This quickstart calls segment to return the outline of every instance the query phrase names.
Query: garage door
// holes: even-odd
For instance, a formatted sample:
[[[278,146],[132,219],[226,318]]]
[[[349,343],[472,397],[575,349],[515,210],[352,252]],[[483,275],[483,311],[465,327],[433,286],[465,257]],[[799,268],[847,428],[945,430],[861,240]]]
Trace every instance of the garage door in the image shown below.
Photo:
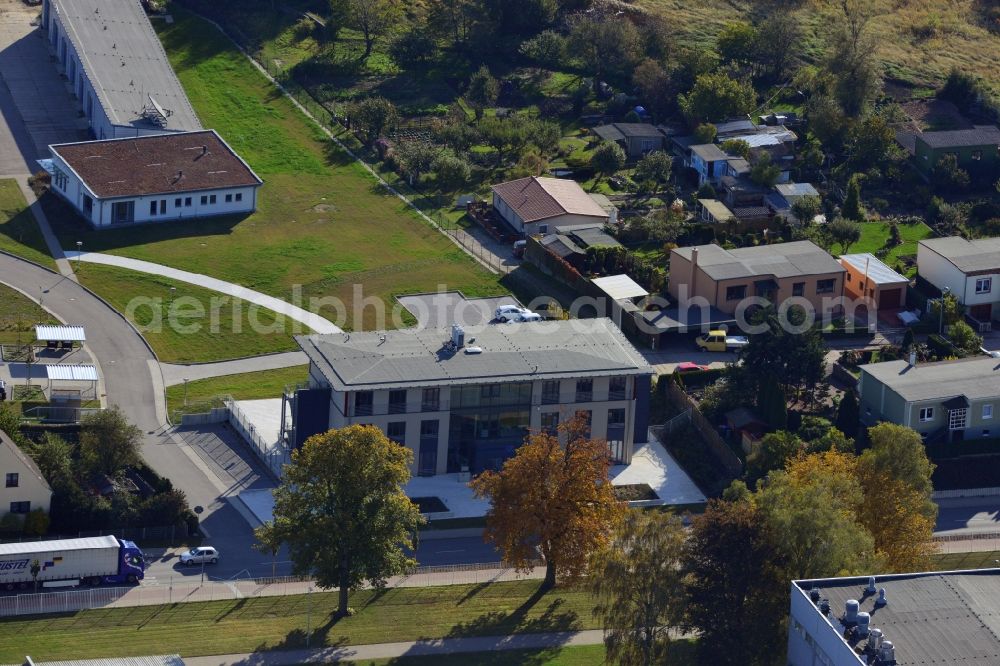
[[[897,288],[895,289],[888,289],[880,292],[878,305],[880,309],[895,309],[901,307],[901,300],[902,288]]]

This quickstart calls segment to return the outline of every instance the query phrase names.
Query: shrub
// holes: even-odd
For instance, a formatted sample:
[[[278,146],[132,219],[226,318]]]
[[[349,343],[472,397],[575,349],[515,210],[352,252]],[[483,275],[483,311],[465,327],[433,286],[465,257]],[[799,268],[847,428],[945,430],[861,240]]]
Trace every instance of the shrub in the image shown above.
[[[31,511],[25,516],[23,527],[24,534],[30,536],[43,536],[48,532],[50,521],[48,514],[43,510],[39,508]]]

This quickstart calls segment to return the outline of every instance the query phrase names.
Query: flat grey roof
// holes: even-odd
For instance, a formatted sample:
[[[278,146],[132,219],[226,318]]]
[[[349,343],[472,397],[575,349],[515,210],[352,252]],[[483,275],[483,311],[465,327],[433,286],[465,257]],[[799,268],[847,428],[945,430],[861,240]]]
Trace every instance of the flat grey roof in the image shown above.
[[[727,250],[715,244],[698,246],[698,264],[707,275],[715,280],[721,280],[767,276],[781,278],[846,272],[837,260],[810,241],[798,241]],[[685,247],[672,250],[690,262],[694,247]]]
[[[735,326],[736,322],[734,315],[723,312],[713,306],[709,306],[704,314],[700,306],[690,305],[682,310],[679,306],[658,310],[648,310],[640,313],[647,326],[653,327],[657,332],[684,331],[705,327],[712,328],[722,324],[731,324]]]
[[[813,196],[819,196],[819,193],[811,183],[798,183],[790,182],[788,183],[780,183],[775,185],[775,190],[786,198],[790,197]]]
[[[301,336],[295,338],[312,363],[336,391],[349,391],[496,383],[601,376],[653,374],[653,369],[608,318],[489,325],[466,335],[466,348],[474,345],[484,350],[478,354],[449,351],[450,331],[438,329],[409,329],[390,331],[384,334],[372,332]]]
[[[887,386],[909,402],[944,399],[960,396],[973,400],[1000,397],[1000,359],[985,357],[926,363],[910,366],[906,360],[900,360],[862,365],[860,369]]]
[[[692,153],[696,154],[707,162],[711,162],[727,160],[732,157],[722,150],[715,144],[699,144],[690,146]]]
[[[588,247],[621,247],[621,244],[612,236],[604,232],[603,226],[596,226],[580,228],[572,230],[569,234],[572,238]]]
[[[870,253],[862,253],[858,254],[842,255],[839,258],[842,264],[846,262],[855,269],[863,273],[867,272],[868,279],[878,285],[909,283],[909,279],[894,270]]]
[[[155,656],[147,656],[112,658],[108,658],[88,660],[80,660],[49,662],[34,662],[36,666],[184,666],[184,662],[180,655],[159,655]]]
[[[650,293],[626,274],[619,274],[610,276],[591,279],[592,284],[598,288],[610,298],[617,301],[618,300],[636,298],[648,296]]]
[[[815,586],[830,603],[829,621],[833,631],[843,632],[842,618],[847,600],[852,599],[860,602],[860,611],[871,613],[870,627],[881,629],[885,640],[893,642],[897,666],[910,666],[934,664],[960,664],[974,666],[994,666],[1000,662],[1000,569],[984,569],[975,571],[919,573],[876,577],[876,588],[885,588],[888,604],[880,608],[874,607],[877,595],[866,595],[867,577],[829,579],[812,581],[796,581],[795,585],[807,594]]]
[[[923,246],[945,258],[960,270],[967,273],[1000,269],[1000,238],[993,238],[979,239],[970,241],[958,236],[928,239],[919,241],[919,245]]]
[[[202,126],[170,64],[163,48],[138,0],[51,0],[51,8],[58,16],[82,61],[82,66],[93,84],[102,105],[113,125],[146,128],[157,127],[142,117],[142,111],[149,103],[149,95],[169,114],[165,130],[174,131],[201,130]]]
[[[924,143],[933,148],[969,147],[982,146],[1000,146],[1000,129],[992,125],[980,125],[969,129],[927,132],[915,134],[915,139]]]

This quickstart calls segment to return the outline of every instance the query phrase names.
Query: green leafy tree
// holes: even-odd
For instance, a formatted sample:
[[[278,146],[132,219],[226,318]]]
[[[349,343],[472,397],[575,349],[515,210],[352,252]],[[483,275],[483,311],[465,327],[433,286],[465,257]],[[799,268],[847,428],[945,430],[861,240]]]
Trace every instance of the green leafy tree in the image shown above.
[[[716,39],[716,47],[724,60],[739,63],[749,63],[754,60],[758,45],[758,31],[752,24],[742,21],[733,21],[725,24]]]
[[[952,343],[961,351],[968,355],[977,354],[983,346],[983,338],[976,333],[969,324],[962,320],[958,320],[949,328],[949,336]]]
[[[399,120],[399,115],[395,105],[386,98],[377,96],[367,98],[351,106],[350,114],[351,122],[365,133],[367,142],[371,143],[396,127]]]
[[[389,49],[390,54],[401,68],[410,68],[415,64],[424,64],[433,56],[437,48],[436,42],[426,30],[420,29],[411,29],[393,40]]]
[[[840,453],[844,453],[853,454],[855,450],[855,444],[854,439],[845,436],[841,431],[834,427],[830,427],[820,436],[807,443],[805,450],[807,454],[818,453],[833,451]]]
[[[600,551],[592,558],[589,568],[588,586],[597,603],[593,614],[601,620],[608,661],[622,666],[651,666],[668,663],[670,631],[679,625],[684,612],[686,593],[680,562],[686,537],[684,528],[679,517],[666,513],[629,510],[613,536],[611,546]]]
[[[821,198],[811,195],[796,198],[791,207],[791,212],[798,224],[803,226],[807,226],[811,224],[817,215],[821,214],[822,208]]]
[[[398,166],[402,174],[410,179],[412,183],[419,182],[421,176],[431,171],[435,161],[441,152],[440,147],[423,141],[412,140],[414,141],[400,141],[393,146],[393,159]]]
[[[823,147],[829,150],[839,150],[843,141],[849,124],[844,111],[837,100],[830,95],[823,93],[816,93],[806,102],[805,115],[809,122],[809,128],[812,135],[820,141]]]
[[[598,176],[598,181],[603,177],[609,177],[621,170],[625,166],[626,158],[624,151],[617,143],[611,142],[603,142],[592,152],[590,163],[595,172]]]
[[[833,28],[831,46],[824,65],[833,78],[833,92],[841,108],[848,117],[856,118],[864,112],[880,91],[882,76],[881,68],[876,56],[877,52],[875,37],[869,29],[869,23],[874,14],[874,7],[865,0],[841,0],[839,4],[842,12]]]
[[[453,192],[467,185],[471,181],[472,173],[469,163],[456,155],[445,153],[438,156],[432,165],[438,187],[444,192]]]
[[[941,298],[931,301],[931,312],[936,320],[940,323],[943,302],[944,321],[943,325],[949,327],[961,320],[963,313],[963,309],[957,298],[954,294],[949,292],[943,295]]]
[[[744,116],[752,111],[756,103],[756,94],[752,85],[748,82],[734,79],[721,72],[698,75],[691,91],[677,99],[683,113],[691,123],[705,120],[717,121],[736,116]]]
[[[500,84],[492,75],[487,65],[482,65],[471,78],[464,97],[474,109],[477,121],[482,119],[485,109],[495,104],[500,92]]]
[[[782,554],[760,511],[749,499],[730,502],[710,500],[704,513],[694,519],[689,539],[685,545],[684,570],[689,579],[688,590],[687,621],[689,628],[698,632],[699,663],[721,666],[745,666],[749,664],[771,664],[774,658],[774,647],[785,639],[780,623],[773,620],[786,614],[788,580],[783,570]]]
[[[948,193],[960,193],[968,190],[971,180],[968,172],[959,167],[957,157],[952,154],[944,154],[934,166],[931,175],[931,180],[936,189]]]
[[[118,406],[112,408],[92,413],[82,417],[79,441],[80,456],[85,468],[91,473],[100,473],[113,477],[126,467],[135,466],[141,461],[140,450],[142,439],[142,431],[136,426],[129,423],[125,415]]]
[[[579,14],[571,20],[569,39],[569,49],[582,63],[586,71],[593,75],[594,89],[611,75],[625,75],[630,73],[641,57],[641,38],[634,24],[629,20],[620,18],[606,19],[585,14]]]
[[[774,163],[769,153],[763,151],[751,168],[750,175],[751,180],[759,185],[768,188],[773,187],[778,181],[781,175],[781,170],[780,166]]]
[[[381,588],[390,576],[399,574],[416,563],[405,552],[414,548],[414,535],[422,520],[418,510],[401,488],[409,479],[413,455],[410,450],[391,441],[376,427],[355,425],[313,436],[292,457],[292,463],[285,466],[281,485],[275,491],[274,522],[282,543],[287,544],[295,574],[314,576],[320,588],[339,588],[337,618],[349,615],[348,593],[365,582]]]
[[[756,42],[756,58],[773,81],[783,81],[790,70],[795,66],[797,54],[801,52],[800,45],[802,37],[802,22],[799,16],[783,7],[779,10],[770,12],[758,26],[758,36]]]
[[[881,165],[894,156],[896,151],[895,132],[881,113],[869,113],[861,121],[854,124],[849,133],[848,146],[851,162],[855,165],[863,169]]]
[[[746,476],[748,485],[752,487],[771,472],[783,469],[789,460],[804,450],[805,446],[804,442],[792,433],[784,431],[778,431],[766,434],[760,442],[751,452],[746,461]]]
[[[634,179],[638,182],[652,190],[657,190],[669,181],[672,173],[673,160],[664,150],[656,150],[648,153],[639,160],[635,168]]]
[[[909,352],[912,348],[915,342],[915,335],[912,328],[907,327],[905,331],[900,345],[903,352]]]
[[[788,418],[785,393],[775,377],[766,377],[761,380],[759,392],[757,398],[757,405],[764,420],[770,427],[776,430],[783,430],[788,422]]]
[[[860,406],[857,394],[854,390],[848,390],[844,395],[839,404],[835,424],[839,431],[848,437],[856,439],[860,421]]]
[[[694,129],[694,138],[701,144],[709,144],[714,142],[717,135],[717,129],[715,125],[711,123],[701,123]]]
[[[726,139],[720,145],[721,149],[728,154],[738,156],[748,160],[750,159],[751,151],[751,146],[745,139]]]
[[[350,26],[362,34],[365,44],[363,59],[367,59],[373,50],[375,41],[379,38],[387,35],[399,24],[403,14],[403,6],[396,0],[334,0],[333,4],[338,6],[335,11],[346,15]]]
[[[564,63],[567,51],[567,40],[563,35],[553,30],[545,30],[520,44],[519,50],[521,54],[543,66],[552,67],[558,67]]]
[[[459,49],[465,47],[479,23],[480,15],[480,8],[476,0],[432,0],[428,3],[427,24],[429,29],[435,34],[449,40],[454,48]]]
[[[842,214],[845,219],[856,221],[863,221],[865,218],[865,213],[861,203],[861,194],[860,179],[858,175],[854,174],[848,181],[844,204],[842,208]]]
[[[831,222],[826,226],[826,230],[834,242],[840,244],[843,255],[848,252],[850,247],[859,241],[861,237],[861,228],[859,224],[843,217],[838,217]]]
[[[812,392],[824,377],[826,348],[817,329],[809,329],[801,333],[793,333],[786,330],[773,308],[769,308],[760,315],[760,321],[768,327],[764,332],[750,336],[749,344],[741,353],[741,363],[734,371],[751,386],[753,391],[760,392],[764,378],[775,378],[788,398],[793,398],[795,392]],[[788,310],[787,320],[794,325],[801,324],[805,315],[800,308],[793,307]]]
[[[925,570],[931,565],[931,557],[936,550],[933,541],[933,533],[938,509],[932,498],[933,489],[931,479],[934,466],[927,458],[925,445],[916,431],[896,424],[883,423],[869,429],[870,447],[862,453],[857,462],[857,473],[865,498],[860,514],[860,521],[873,536],[877,554],[889,571],[908,571]]]
[[[50,519],[47,513],[42,509],[38,508],[31,511],[25,516],[23,527],[24,534],[28,536],[43,536],[48,533],[50,523]]]

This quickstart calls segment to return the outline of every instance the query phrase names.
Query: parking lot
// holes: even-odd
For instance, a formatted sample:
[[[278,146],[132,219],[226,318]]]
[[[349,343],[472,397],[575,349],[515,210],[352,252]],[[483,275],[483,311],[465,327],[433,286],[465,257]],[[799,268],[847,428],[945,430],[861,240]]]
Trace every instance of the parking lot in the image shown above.
[[[36,25],[41,11],[41,7],[28,7],[20,0],[0,0],[0,176],[21,175],[38,171],[36,159],[48,156],[47,145],[87,138],[87,123],[78,112],[76,102],[69,90],[67,81],[60,76],[51,57],[43,34]]]
[[[448,328],[453,324],[457,323],[468,329],[480,328],[493,321],[495,309],[501,305],[519,305],[518,301],[510,296],[490,298],[467,299],[458,292],[439,293],[415,295],[399,297],[399,301],[417,320],[419,326],[427,328]]]

